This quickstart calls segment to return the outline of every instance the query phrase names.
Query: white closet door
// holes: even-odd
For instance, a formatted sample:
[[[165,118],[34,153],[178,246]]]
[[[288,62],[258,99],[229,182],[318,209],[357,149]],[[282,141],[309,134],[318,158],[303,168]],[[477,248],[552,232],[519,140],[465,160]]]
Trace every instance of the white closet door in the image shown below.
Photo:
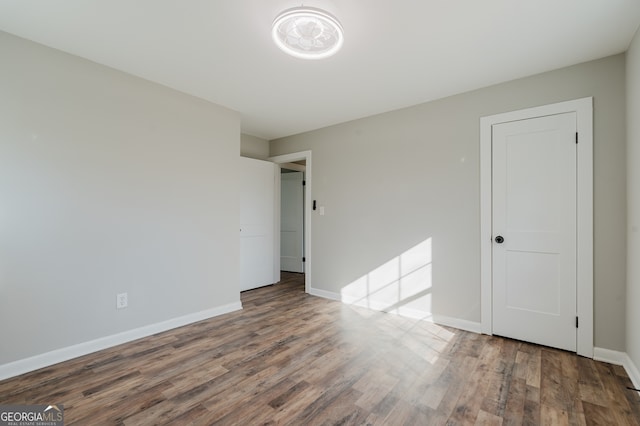
[[[576,186],[576,113],[566,113],[494,125],[492,141],[493,159],[493,333],[500,335],[576,352],[576,255],[577,251],[576,234],[577,209]]]

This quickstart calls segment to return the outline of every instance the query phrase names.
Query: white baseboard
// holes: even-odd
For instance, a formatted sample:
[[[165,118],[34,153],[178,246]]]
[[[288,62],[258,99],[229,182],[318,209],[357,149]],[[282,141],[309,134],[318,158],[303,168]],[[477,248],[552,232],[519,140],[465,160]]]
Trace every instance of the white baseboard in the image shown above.
[[[433,322],[437,324],[451,327],[475,333],[481,334],[482,327],[480,322],[477,322],[461,319],[443,316],[442,315],[434,314],[433,317]]]
[[[620,351],[616,351],[602,348],[594,347],[594,355],[593,359],[597,361],[607,362],[611,364],[624,366],[624,362],[627,357],[626,353]]]
[[[405,307],[401,307],[388,313],[399,315],[405,317],[432,322],[440,325],[447,326],[475,333],[481,333],[481,323],[449,317],[428,312]],[[365,301],[352,297],[346,296],[344,297],[340,294],[314,288],[310,288],[308,293],[316,296],[338,301],[349,305],[353,305],[366,308],[377,311],[384,312],[388,312],[385,305],[379,302],[373,301]]]
[[[338,301],[342,301],[341,296],[340,294],[335,293],[315,288],[309,288],[309,294],[327,299]]]
[[[12,377],[85,355],[165,331],[235,311],[242,309],[241,301],[202,311],[127,331],[67,347],[8,363],[0,366],[0,380]]]
[[[640,389],[640,372],[627,353],[623,352],[610,350],[596,347],[594,350],[594,360],[623,366],[633,384],[636,389]]]
[[[633,384],[636,389],[640,389],[640,372],[637,366],[633,362],[627,354],[625,354],[625,362],[623,365]]]

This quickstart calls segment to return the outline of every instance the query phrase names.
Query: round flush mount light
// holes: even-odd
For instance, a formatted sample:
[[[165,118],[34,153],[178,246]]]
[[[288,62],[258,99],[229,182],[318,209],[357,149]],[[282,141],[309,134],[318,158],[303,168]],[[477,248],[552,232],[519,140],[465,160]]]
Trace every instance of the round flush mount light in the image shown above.
[[[274,20],[272,27],[272,37],[277,46],[289,55],[305,59],[320,59],[328,57],[336,53],[342,46],[344,38],[342,26],[334,16],[321,9],[301,6],[285,10]]]

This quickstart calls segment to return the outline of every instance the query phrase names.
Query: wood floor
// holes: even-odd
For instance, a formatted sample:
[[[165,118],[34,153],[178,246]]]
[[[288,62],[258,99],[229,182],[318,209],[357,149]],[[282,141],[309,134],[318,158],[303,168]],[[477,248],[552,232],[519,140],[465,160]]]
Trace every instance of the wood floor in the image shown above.
[[[307,295],[299,274],[285,274],[281,284],[242,293],[243,310],[183,327],[0,382],[0,403],[64,403],[66,425],[207,425],[211,424],[238,425],[282,424],[289,425],[472,425],[573,424],[640,425],[640,398],[621,367],[597,362],[565,352],[511,340],[470,333],[387,314],[378,313]]]

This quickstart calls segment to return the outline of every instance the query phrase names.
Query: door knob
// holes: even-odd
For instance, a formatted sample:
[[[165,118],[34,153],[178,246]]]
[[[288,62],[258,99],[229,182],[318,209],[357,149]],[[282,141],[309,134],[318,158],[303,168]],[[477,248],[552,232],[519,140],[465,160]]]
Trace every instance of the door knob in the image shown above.
[[[501,244],[504,242],[504,238],[500,235],[495,237],[495,241],[496,243]]]

